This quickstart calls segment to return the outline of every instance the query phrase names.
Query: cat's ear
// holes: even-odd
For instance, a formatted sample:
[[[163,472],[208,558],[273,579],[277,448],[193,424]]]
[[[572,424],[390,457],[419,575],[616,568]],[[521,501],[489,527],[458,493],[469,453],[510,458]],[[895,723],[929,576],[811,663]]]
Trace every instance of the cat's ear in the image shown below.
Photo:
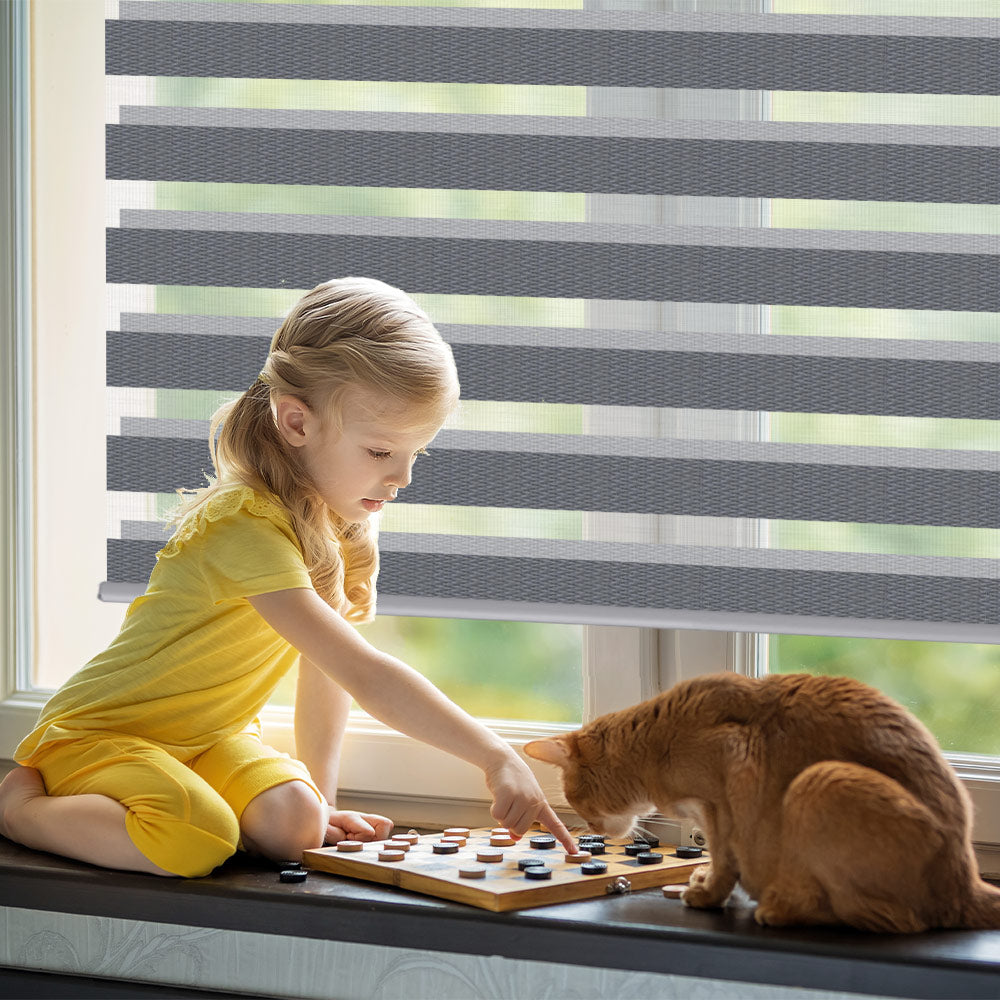
[[[552,737],[529,742],[523,747],[526,755],[537,760],[564,767],[568,764],[571,755],[567,739],[563,737]]]

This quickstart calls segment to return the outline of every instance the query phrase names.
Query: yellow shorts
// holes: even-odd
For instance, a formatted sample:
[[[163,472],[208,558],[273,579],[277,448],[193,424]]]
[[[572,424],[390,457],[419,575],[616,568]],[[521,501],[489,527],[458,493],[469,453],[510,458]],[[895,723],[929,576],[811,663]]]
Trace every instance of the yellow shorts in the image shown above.
[[[229,736],[192,759],[182,763],[158,745],[130,736],[112,733],[92,733],[78,739],[43,746],[24,763],[39,769],[49,795],[101,794],[117,800],[127,808],[126,830],[140,852],[156,865],[175,874],[190,877],[206,875],[233,854],[240,845],[240,819],[249,801],[270,788],[294,780],[302,780],[324,800],[303,764],[263,744],[257,727]]]

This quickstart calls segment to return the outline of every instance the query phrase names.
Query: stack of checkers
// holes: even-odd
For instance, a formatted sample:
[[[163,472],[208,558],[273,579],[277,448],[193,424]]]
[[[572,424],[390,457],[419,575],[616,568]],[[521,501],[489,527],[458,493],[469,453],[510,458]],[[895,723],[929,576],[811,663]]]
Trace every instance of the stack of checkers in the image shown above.
[[[663,854],[652,849],[659,846],[659,840],[656,836],[645,835],[633,837],[633,843],[623,847],[627,856],[634,857],[637,863],[645,865],[658,863],[663,860]]]

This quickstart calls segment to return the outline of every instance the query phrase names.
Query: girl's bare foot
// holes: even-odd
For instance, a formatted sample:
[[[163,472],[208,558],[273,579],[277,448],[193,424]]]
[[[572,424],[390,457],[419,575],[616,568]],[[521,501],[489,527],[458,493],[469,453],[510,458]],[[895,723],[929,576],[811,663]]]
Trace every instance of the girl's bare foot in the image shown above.
[[[9,839],[20,842],[16,832],[17,817],[27,803],[39,797],[45,797],[46,791],[41,774],[37,769],[26,766],[16,766],[0,783],[0,834]]]
[[[126,810],[122,803],[100,794],[86,794],[63,796],[48,796],[39,770],[26,766],[17,766],[0,783],[0,835],[27,847],[106,867],[171,876],[170,872],[158,867],[141,853],[131,840],[126,829]]]

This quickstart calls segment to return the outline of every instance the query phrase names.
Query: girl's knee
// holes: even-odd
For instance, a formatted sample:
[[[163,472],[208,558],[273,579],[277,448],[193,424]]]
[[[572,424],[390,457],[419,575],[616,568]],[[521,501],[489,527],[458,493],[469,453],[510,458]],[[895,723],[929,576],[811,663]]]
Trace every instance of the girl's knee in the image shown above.
[[[247,806],[240,821],[245,843],[267,856],[297,860],[303,851],[322,846],[329,817],[329,809],[311,786],[302,781],[293,780],[273,787],[256,796]]]
[[[169,872],[183,877],[198,877],[205,876],[222,864],[236,852],[240,834],[238,821],[230,808],[221,799],[209,803],[201,802],[181,816],[142,808],[130,807],[126,819],[126,828],[137,848],[155,864]]]

